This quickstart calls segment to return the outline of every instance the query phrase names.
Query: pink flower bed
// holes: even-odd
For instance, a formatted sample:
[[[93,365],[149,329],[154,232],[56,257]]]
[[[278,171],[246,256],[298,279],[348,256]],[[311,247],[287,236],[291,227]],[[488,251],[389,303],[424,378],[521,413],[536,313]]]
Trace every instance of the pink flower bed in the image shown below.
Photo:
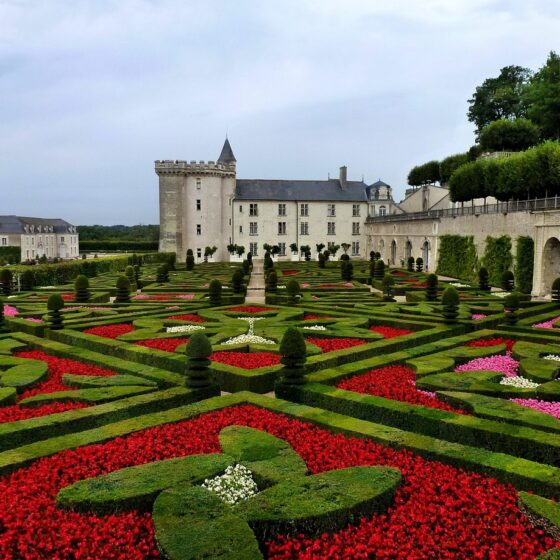
[[[560,316],[559,316],[555,318],[544,322],[538,323],[532,325],[533,328],[554,328],[556,322],[560,321]]]
[[[486,318],[487,316],[486,314],[478,313],[471,315],[471,319],[476,321],[479,320]]]
[[[456,372],[478,371],[483,370],[495,371],[501,373],[507,377],[513,377],[517,376],[519,362],[512,357],[510,352],[507,352],[506,355],[498,355],[476,358],[455,368]]]
[[[5,304],[3,307],[3,310],[4,316],[9,317],[13,317],[17,315],[18,311],[16,307]]]
[[[509,399],[514,403],[529,407],[537,411],[545,413],[553,416],[560,419],[560,402],[553,402],[541,401],[537,399],[528,399],[516,398],[514,399]]]

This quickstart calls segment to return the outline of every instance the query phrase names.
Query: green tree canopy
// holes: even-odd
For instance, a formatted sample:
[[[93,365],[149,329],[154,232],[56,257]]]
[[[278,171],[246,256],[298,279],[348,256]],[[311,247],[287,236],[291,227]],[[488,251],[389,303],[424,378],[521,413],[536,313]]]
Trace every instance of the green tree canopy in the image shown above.
[[[538,143],[539,137],[539,128],[529,120],[524,118],[519,118],[514,120],[504,119],[499,119],[485,126],[481,131],[479,137],[481,147],[485,150],[490,151],[516,151],[525,150]]]

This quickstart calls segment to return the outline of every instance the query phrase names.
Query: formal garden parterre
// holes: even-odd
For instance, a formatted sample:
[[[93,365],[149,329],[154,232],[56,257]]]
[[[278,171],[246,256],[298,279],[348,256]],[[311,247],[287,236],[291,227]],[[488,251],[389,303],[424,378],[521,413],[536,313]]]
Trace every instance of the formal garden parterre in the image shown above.
[[[266,300],[244,302],[254,263],[177,263],[174,254],[147,254],[37,266],[22,284],[23,267],[10,267],[10,282],[1,281],[0,371],[0,557],[5,558],[421,558],[556,558],[560,545],[560,303],[536,300],[480,282],[438,278],[424,272],[420,263],[388,270],[373,253],[371,262],[324,257],[318,261],[279,263],[265,257]]]

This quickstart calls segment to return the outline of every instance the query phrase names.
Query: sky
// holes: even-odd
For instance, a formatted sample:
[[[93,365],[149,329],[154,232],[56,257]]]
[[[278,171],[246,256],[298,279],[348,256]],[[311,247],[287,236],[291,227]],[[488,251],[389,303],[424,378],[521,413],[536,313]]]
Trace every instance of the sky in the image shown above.
[[[468,99],[485,78],[497,75],[503,66],[514,64],[536,69],[543,65],[550,50],[560,50],[560,0],[284,0],[277,2],[263,0],[0,0],[0,214],[63,218],[75,224],[118,224],[159,223],[158,179],[154,172],[155,159],[216,160],[227,133],[237,160],[237,178],[320,179],[337,175],[339,166],[348,165],[348,178],[372,183],[380,178],[392,186],[395,200],[402,199],[410,167],[468,149],[474,142],[473,128],[466,118]]]

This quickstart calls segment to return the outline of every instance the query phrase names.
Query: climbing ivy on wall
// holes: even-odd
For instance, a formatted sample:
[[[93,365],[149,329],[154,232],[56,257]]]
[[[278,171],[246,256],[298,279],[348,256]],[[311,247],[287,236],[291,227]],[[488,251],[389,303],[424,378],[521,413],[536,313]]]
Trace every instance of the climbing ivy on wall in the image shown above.
[[[501,286],[501,278],[504,271],[511,269],[513,260],[511,251],[512,247],[511,239],[507,234],[499,237],[495,237],[487,236],[485,251],[482,261],[483,266],[486,267],[489,273],[489,280],[491,285],[497,286]]]
[[[438,264],[436,272],[441,275],[468,280],[474,280],[478,266],[478,261],[473,236],[448,235],[444,235],[439,238],[439,247]]]
[[[533,278],[534,248],[534,240],[528,236],[520,236],[517,238],[516,251],[515,270],[516,284],[519,291],[529,294],[532,290]]]

